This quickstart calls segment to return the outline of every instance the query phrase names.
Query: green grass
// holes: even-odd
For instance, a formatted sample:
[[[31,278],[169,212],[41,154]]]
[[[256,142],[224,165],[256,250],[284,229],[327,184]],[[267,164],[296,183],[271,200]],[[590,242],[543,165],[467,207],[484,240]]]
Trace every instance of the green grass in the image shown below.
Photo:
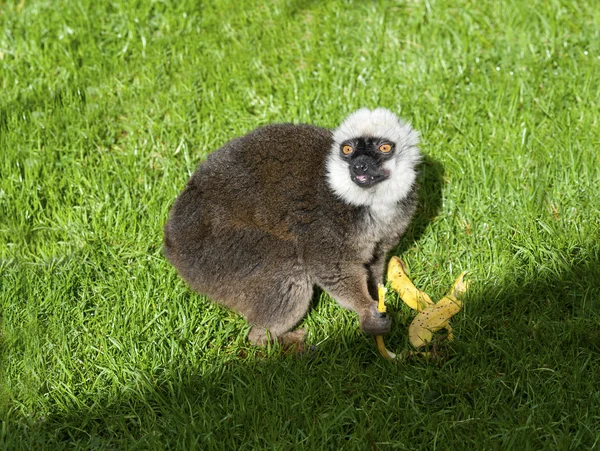
[[[0,449],[64,448],[179,449],[579,449],[600,448],[600,9],[594,1],[266,1],[14,1],[0,1]],[[472,287],[464,311],[453,319],[455,342],[440,345],[435,362],[411,357],[397,364],[381,360],[371,339],[359,333],[357,319],[322,294],[304,323],[318,351],[300,358],[277,349],[253,349],[244,340],[248,325],[239,317],[191,292],[161,255],[162,226],[173,201],[200,160],[228,140],[266,123],[292,121],[334,127],[349,113],[360,106],[384,106],[409,119],[422,134],[424,154],[422,205],[417,221],[396,251],[408,262],[415,283],[438,298],[463,268],[471,272]],[[409,350],[406,333],[409,316],[394,296],[389,298],[395,326],[386,340],[391,350]]]

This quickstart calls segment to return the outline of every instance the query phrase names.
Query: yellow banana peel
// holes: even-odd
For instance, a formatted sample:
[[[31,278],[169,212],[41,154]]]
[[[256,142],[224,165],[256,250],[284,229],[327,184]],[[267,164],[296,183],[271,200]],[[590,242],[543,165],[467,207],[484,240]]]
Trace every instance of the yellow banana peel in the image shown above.
[[[444,329],[448,330],[448,340],[452,342],[453,338],[452,329],[449,324],[449,319],[462,309],[463,303],[456,297],[463,295],[466,291],[468,286],[464,279],[466,272],[463,272],[455,281],[449,293],[433,305],[418,313],[411,323],[408,330],[409,340],[412,345],[417,348],[427,345],[432,339],[435,332]]]
[[[418,311],[424,310],[429,306],[434,304],[430,297],[425,293],[418,289],[414,285],[408,277],[403,262],[397,257],[395,256],[391,258],[388,266],[387,279],[392,289],[396,291],[404,302],[411,308]]]
[[[390,351],[386,348],[384,343],[383,336],[377,336],[375,337],[378,350],[383,357],[387,359],[392,360],[396,358],[396,354]],[[381,314],[386,312],[385,299],[386,289],[383,285],[379,284],[378,287],[378,310]]]
[[[449,322],[450,318],[462,309],[463,303],[459,299],[467,290],[468,284],[464,279],[466,272],[461,273],[452,286],[447,295],[442,298],[435,304],[428,295],[415,287],[408,277],[403,262],[397,257],[392,257],[388,267],[387,277],[391,288],[398,292],[401,299],[411,308],[418,312],[409,327],[408,333],[410,344],[416,348],[422,348],[432,341],[434,333],[443,329],[447,330],[448,334],[447,338],[451,341],[454,337]],[[376,337],[379,352],[386,358],[395,358],[395,354],[386,349],[382,337]],[[384,298],[386,289],[380,285],[378,311],[385,311]],[[389,357],[390,353],[394,357]]]
[[[434,333],[442,329],[447,329],[451,335],[451,329],[448,323],[449,319],[462,309],[462,302],[458,300],[453,295],[448,295],[440,299],[437,303],[418,313],[411,323],[408,330],[409,340],[412,345],[417,348],[427,345],[432,339]]]
[[[465,294],[467,290],[468,286],[468,282],[464,280],[464,278],[468,271],[463,271],[455,281],[449,293],[451,295],[455,297],[459,297]]]

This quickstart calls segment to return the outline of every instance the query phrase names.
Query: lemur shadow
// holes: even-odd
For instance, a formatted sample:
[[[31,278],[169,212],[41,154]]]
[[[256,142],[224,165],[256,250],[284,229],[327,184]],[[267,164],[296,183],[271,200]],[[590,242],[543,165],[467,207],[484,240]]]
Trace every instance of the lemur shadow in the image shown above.
[[[442,204],[442,197],[444,169],[442,164],[430,156],[425,155],[419,169],[417,181],[419,185],[418,204],[417,210],[409,228],[396,247],[390,253],[390,255],[401,255],[413,246],[421,237],[438,214]]]

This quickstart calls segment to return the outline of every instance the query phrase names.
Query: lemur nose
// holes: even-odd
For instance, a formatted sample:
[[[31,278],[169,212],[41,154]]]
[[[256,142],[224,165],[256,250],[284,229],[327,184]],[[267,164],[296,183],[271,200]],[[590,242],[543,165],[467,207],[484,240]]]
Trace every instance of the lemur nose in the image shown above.
[[[353,165],[353,169],[355,173],[358,173],[363,174],[367,172],[368,168],[369,168],[367,163],[363,162],[358,162]]]

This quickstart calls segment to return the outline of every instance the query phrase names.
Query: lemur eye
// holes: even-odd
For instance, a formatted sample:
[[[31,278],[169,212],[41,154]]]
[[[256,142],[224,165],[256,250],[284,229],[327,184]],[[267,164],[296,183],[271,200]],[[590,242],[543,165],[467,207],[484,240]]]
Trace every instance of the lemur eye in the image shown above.
[[[353,150],[352,146],[348,145],[344,145],[342,148],[342,151],[344,155],[350,155],[353,151]]]
[[[388,153],[391,151],[392,147],[390,144],[384,144],[379,147],[379,151],[383,153]]]

